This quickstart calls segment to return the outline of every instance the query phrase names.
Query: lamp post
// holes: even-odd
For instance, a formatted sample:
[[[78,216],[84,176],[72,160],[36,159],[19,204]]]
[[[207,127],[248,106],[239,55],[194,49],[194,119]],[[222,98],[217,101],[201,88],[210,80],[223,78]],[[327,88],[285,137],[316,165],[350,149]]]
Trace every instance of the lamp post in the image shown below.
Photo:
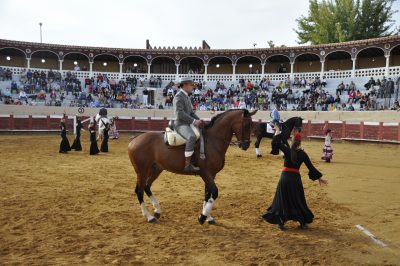
[[[42,43],[42,27],[43,23],[41,22],[39,23],[40,29],[40,43]]]

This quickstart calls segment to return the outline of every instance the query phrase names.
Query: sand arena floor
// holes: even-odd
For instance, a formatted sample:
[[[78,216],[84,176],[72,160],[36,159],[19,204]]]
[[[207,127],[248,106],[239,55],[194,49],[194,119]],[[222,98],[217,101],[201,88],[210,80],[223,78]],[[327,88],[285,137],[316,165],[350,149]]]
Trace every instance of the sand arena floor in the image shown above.
[[[288,230],[284,232],[277,231],[275,227],[262,221],[259,216],[271,202],[279,176],[282,163],[282,158],[266,155],[271,143],[267,140],[262,142],[264,157],[260,160],[255,159],[254,148],[244,152],[233,146],[228,151],[225,168],[217,177],[220,194],[212,214],[217,220],[217,225],[199,225],[196,218],[202,208],[203,184],[199,177],[180,176],[164,172],[154,184],[153,191],[161,204],[162,218],[155,224],[148,224],[142,216],[134,192],[135,176],[127,155],[128,135],[122,135],[119,140],[110,141],[110,153],[97,156],[88,156],[88,133],[84,132],[82,138],[84,152],[71,152],[67,155],[58,153],[59,135],[0,135],[0,156],[1,160],[0,187],[0,264],[79,265],[83,264],[150,265],[180,264],[191,265],[353,265],[400,265],[400,146],[388,145],[345,143],[334,143],[335,153],[333,163],[329,164],[320,161],[322,141],[304,141],[303,146],[317,166],[330,182],[329,187],[321,187],[307,178],[306,171],[303,166],[303,182],[308,203],[316,217],[309,230],[305,231],[298,230],[296,223],[288,223]],[[354,227],[360,223],[387,244],[386,248],[379,247]],[[150,203],[146,196],[146,201],[150,210]]]

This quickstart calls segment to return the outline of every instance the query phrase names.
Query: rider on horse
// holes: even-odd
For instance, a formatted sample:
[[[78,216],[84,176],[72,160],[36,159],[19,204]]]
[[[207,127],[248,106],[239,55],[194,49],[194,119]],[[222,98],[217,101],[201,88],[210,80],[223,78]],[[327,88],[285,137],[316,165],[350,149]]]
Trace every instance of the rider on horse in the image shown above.
[[[278,111],[277,107],[276,105],[271,114],[272,118],[273,118],[272,123],[274,126],[276,131],[275,135],[277,135],[281,133],[282,127],[280,121],[280,115]]]
[[[197,138],[190,126],[192,124],[197,127],[202,127],[203,121],[194,113],[192,104],[189,95],[193,90],[195,86],[194,81],[190,78],[181,78],[180,82],[178,83],[179,91],[175,96],[173,100],[173,104],[176,117],[174,126],[176,131],[186,140],[185,153],[185,164],[184,171],[188,173],[192,172],[196,172],[200,170],[200,167],[194,166],[191,162],[191,158],[194,152],[194,146]]]

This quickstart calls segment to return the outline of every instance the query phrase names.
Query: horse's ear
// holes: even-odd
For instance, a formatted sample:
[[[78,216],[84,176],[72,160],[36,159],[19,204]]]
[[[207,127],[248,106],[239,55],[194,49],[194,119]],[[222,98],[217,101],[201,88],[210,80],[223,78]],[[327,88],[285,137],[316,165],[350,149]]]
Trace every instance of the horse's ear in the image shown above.
[[[252,116],[257,113],[258,110],[254,110],[248,114],[248,116]]]

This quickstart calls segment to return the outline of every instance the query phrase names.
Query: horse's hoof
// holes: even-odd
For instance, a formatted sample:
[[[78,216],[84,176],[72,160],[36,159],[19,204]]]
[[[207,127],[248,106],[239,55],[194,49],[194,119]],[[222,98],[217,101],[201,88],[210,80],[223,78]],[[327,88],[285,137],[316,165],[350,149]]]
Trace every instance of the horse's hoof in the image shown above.
[[[198,222],[201,224],[205,224],[204,223],[206,220],[207,216],[206,216],[202,214],[200,214],[198,218]]]
[[[217,222],[213,219],[211,220],[209,220],[207,221],[209,225],[215,225],[216,223]]]
[[[155,211],[154,216],[156,219],[160,219],[161,215],[162,214],[156,212]]]
[[[261,158],[263,156],[261,155],[257,155],[257,158]]]
[[[157,220],[154,216],[152,219],[148,220],[148,223],[152,224],[156,223]]]

